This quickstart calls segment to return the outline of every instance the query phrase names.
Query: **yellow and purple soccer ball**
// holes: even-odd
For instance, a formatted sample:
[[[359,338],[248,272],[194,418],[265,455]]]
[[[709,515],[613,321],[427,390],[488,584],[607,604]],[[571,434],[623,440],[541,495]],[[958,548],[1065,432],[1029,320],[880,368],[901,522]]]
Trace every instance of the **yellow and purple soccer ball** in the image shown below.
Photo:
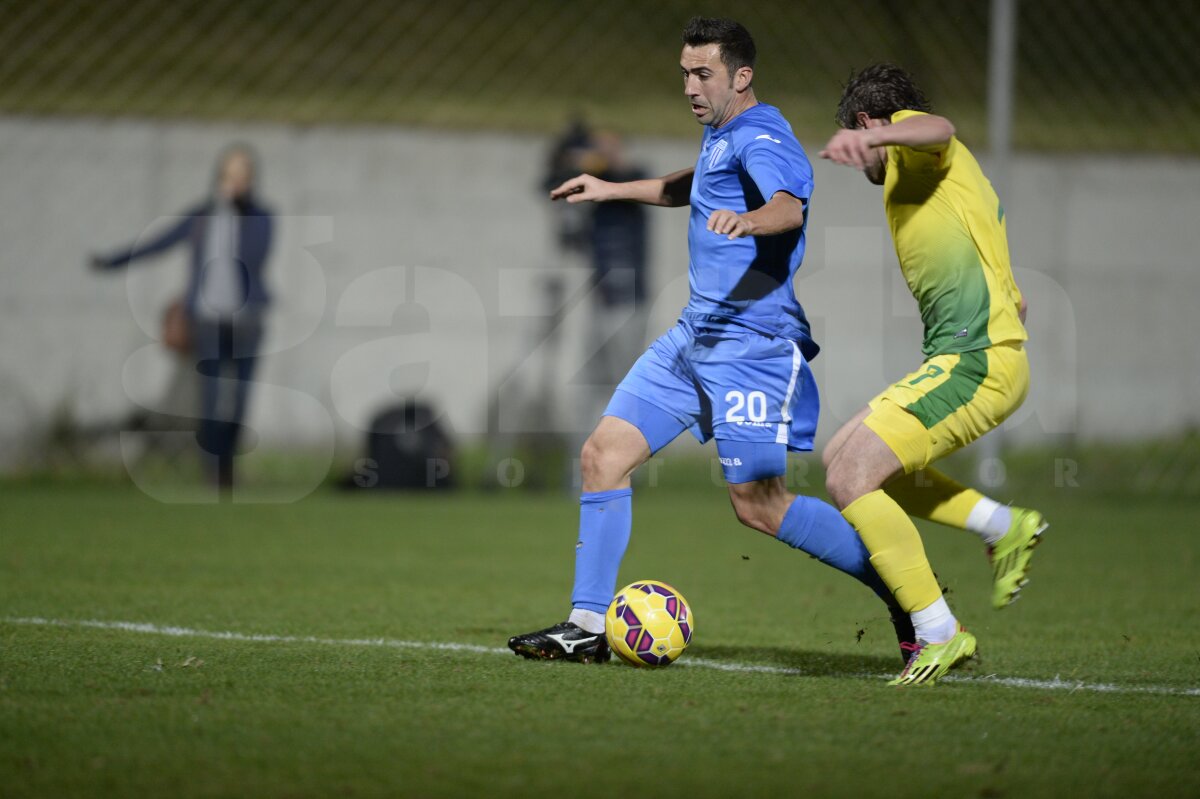
[[[669,665],[680,656],[689,644],[694,630],[694,622],[690,607],[682,595],[677,590],[662,582],[642,579],[618,591],[606,612],[605,621],[606,638],[612,651],[628,664],[641,667],[657,667]]]

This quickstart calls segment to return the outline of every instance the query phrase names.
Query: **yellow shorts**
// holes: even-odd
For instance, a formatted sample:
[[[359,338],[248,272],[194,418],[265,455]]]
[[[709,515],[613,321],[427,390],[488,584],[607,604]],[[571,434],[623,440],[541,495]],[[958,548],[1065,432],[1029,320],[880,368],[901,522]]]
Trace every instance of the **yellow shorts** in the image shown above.
[[[968,444],[996,427],[1022,404],[1028,391],[1029,371],[1027,356],[1020,342],[996,345],[979,351],[935,355],[926,360],[922,368],[889,387],[868,403],[871,411],[863,422],[892,449],[908,474],[920,470],[939,458]]]

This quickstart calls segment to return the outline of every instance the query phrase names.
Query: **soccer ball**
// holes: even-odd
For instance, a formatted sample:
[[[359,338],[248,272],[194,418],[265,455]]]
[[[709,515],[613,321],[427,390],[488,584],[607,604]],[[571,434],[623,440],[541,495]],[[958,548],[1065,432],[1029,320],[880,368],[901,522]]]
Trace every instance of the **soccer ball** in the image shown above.
[[[606,613],[605,620],[606,637],[613,652],[630,665],[655,667],[668,665],[678,658],[690,642],[694,627],[689,605],[677,590],[660,581],[643,580],[628,585],[616,594]]]

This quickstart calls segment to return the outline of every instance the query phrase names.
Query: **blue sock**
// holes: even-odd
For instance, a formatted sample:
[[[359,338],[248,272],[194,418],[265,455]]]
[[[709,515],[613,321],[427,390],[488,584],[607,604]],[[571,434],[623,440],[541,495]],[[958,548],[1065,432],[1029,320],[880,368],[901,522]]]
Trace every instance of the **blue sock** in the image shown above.
[[[869,587],[890,606],[896,603],[893,596],[870,562],[870,555],[857,532],[834,507],[816,498],[802,495],[796,497],[784,517],[777,534],[778,540],[803,551],[824,563],[854,577]]]
[[[630,538],[632,519],[632,488],[581,494],[579,539],[576,548],[576,566],[572,601],[573,607],[593,611],[601,614],[605,613],[615,592],[619,566]]]

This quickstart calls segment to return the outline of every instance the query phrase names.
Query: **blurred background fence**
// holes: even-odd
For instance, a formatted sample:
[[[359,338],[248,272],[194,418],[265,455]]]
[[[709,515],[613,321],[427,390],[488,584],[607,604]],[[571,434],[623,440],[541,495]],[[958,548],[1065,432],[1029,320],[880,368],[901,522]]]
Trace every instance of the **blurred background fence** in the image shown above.
[[[379,123],[551,132],[574,112],[607,119],[626,133],[684,135],[693,133],[687,116],[677,113],[678,83],[666,79],[675,60],[681,22],[694,13],[729,14],[735,9],[712,2],[612,0],[580,4],[555,0],[343,0],[93,0],[0,2],[5,17],[0,32],[0,110],[7,113],[255,120],[302,124]],[[1200,152],[1200,16],[1190,0],[1024,0],[1016,8],[1015,145],[1024,150]],[[990,6],[985,0],[850,0],[838,2],[768,0],[741,4],[736,15],[753,31],[764,58],[759,90],[785,111],[803,137],[825,134],[840,87],[851,68],[875,60],[895,60],[919,74],[937,107],[959,121],[965,139],[984,146]]]
[[[625,136],[630,158],[651,173],[691,164],[699,131],[682,103],[676,65],[681,25],[692,14],[734,14],[753,32],[759,48],[758,95],[783,109],[811,156],[830,135],[840,87],[852,68],[887,59],[909,67],[989,169],[1000,166],[989,133],[989,59],[996,3],[946,0],[716,3],[406,0],[132,0],[0,2],[0,303],[0,461],[9,466],[36,463],[57,430],[154,403],[169,373],[166,356],[144,352],[158,335],[157,314],[179,289],[181,268],[131,271],[123,281],[102,281],[84,269],[88,253],[145,235],[206,192],[216,152],[231,139],[249,140],[262,154],[265,197],[279,217],[279,241],[267,274],[277,299],[250,419],[257,445],[343,450],[355,447],[374,409],[397,397],[421,395],[437,403],[460,441],[480,440],[504,426],[504,392],[543,347],[545,274],[565,265],[541,185],[554,138],[572,118]],[[1013,442],[1061,447],[1073,441],[1176,437],[1187,444],[1171,485],[1200,486],[1194,431],[1200,423],[1200,369],[1194,306],[1199,295],[1200,17],[1194,2],[1093,0],[1013,1],[1011,161],[992,177],[1002,186],[1019,280],[1032,300],[1034,387],[1024,412],[1008,424]],[[809,250],[798,288],[828,354],[816,363],[825,401],[822,436],[883,384],[913,367],[920,323],[896,271],[876,191],[851,173],[819,163]],[[649,337],[670,324],[686,297],[683,213],[661,211],[651,217]],[[563,347],[541,355],[571,362],[589,333],[568,311],[586,277],[567,271]],[[567,367],[556,399],[562,433],[579,435],[577,376]],[[509,406],[529,400],[513,389]]]

